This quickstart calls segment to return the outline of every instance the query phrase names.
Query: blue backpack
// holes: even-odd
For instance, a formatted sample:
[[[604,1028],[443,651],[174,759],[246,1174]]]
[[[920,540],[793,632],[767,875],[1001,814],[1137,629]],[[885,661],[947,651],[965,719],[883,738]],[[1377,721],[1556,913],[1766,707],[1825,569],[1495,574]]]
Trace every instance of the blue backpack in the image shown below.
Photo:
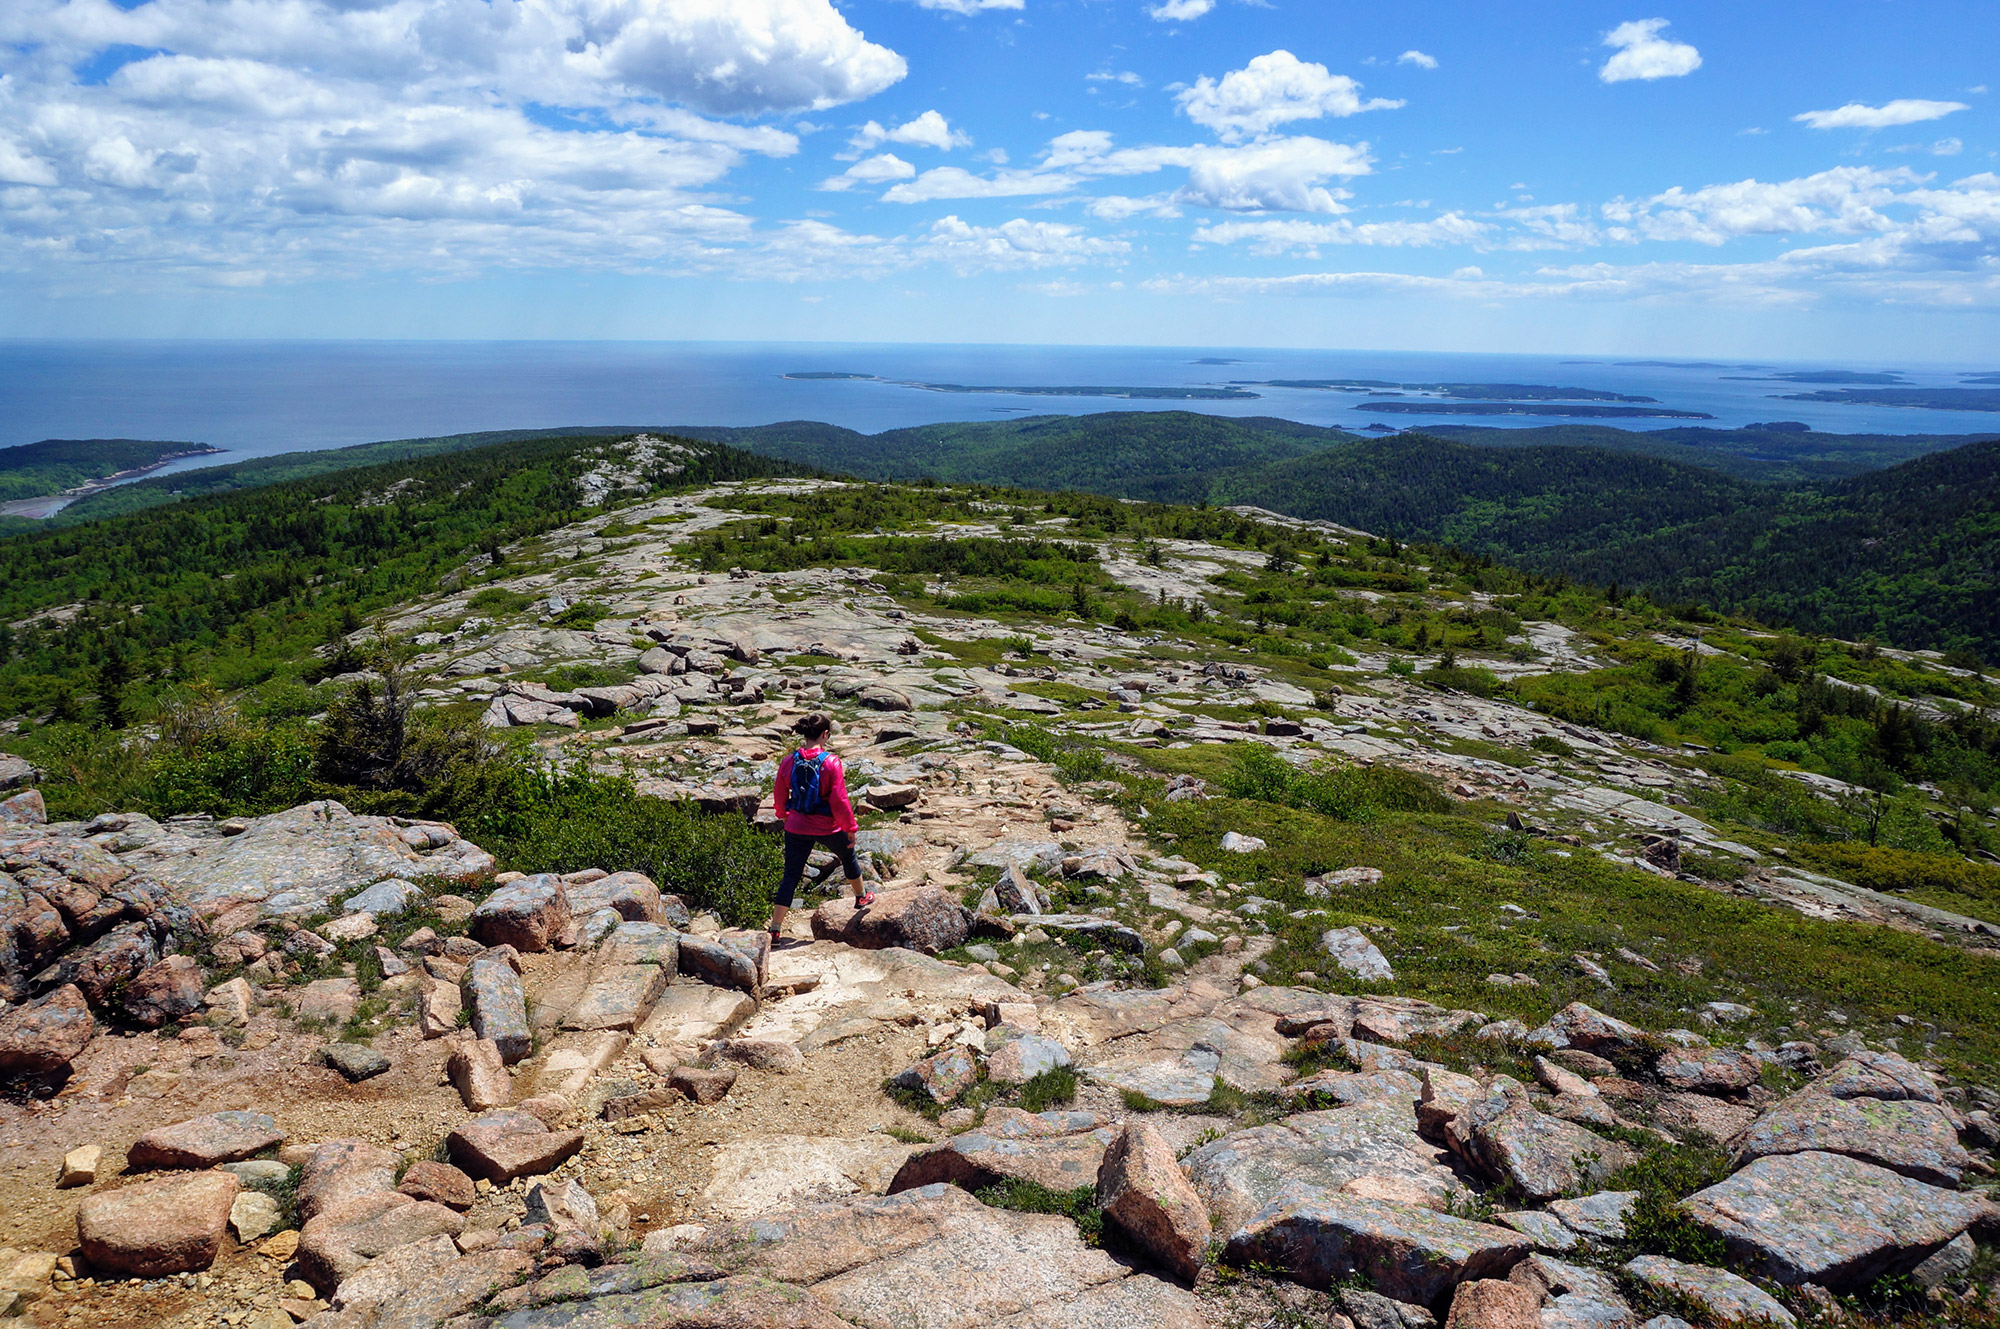
[[[822,786],[823,765],[828,754],[824,751],[807,758],[802,750],[794,754],[789,780],[787,810],[805,815],[823,816],[831,814],[831,808]]]

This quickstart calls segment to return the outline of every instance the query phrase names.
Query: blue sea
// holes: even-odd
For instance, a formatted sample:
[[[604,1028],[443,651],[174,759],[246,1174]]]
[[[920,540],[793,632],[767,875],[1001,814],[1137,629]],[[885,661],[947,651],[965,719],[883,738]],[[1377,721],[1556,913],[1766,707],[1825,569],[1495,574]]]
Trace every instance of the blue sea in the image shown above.
[[[1366,398],[1324,390],[1253,387],[1256,399],[1213,401],[1129,400],[1102,397],[940,393],[909,384],[1198,387],[1268,379],[1367,379],[1394,382],[1497,382],[1589,388],[1655,398],[1666,407],[1710,413],[1714,420],[1580,420],[1634,429],[1794,420],[1831,433],[2000,433],[2000,414],[1779,400],[1820,386],[1758,380],[1761,374],[1807,370],[1898,371],[1912,387],[1960,386],[1964,375],[1998,367],[1763,361],[1632,363],[1653,357],[1509,355],[1203,348],[627,342],[149,341],[141,342],[0,342],[0,447],[53,438],[129,437],[209,443],[239,458],[392,439],[488,430],[564,426],[750,425],[816,419],[868,432],[932,422],[1116,410],[1191,410],[1231,416],[1269,416],[1357,430],[1377,421],[1398,428],[1451,424],[1521,427],[1565,422],[1563,417],[1384,415],[1356,409]],[[787,379],[799,372],[873,375],[873,380]],[[174,464],[169,470],[217,464],[204,457]]]

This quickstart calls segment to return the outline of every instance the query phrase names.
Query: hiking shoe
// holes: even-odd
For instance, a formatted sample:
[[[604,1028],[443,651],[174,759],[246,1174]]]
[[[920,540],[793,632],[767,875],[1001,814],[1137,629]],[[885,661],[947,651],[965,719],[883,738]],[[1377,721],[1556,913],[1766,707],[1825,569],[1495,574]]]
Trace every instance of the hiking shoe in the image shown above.
[[[855,898],[855,903],[857,907],[866,907],[872,905],[875,901],[875,893],[870,890]]]

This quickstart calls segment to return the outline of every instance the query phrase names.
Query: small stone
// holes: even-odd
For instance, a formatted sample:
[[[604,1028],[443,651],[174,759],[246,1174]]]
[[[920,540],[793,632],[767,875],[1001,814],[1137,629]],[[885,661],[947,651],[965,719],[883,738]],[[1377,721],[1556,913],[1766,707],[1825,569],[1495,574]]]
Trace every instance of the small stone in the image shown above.
[[[1512,1282],[1484,1279],[1461,1283],[1455,1291],[1444,1329],[1542,1329],[1542,1298],[1531,1289]]]
[[[504,1111],[485,1115],[455,1130],[447,1139],[447,1147],[454,1162],[468,1174],[502,1184],[519,1177],[546,1174],[582,1148],[584,1140],[581,1130],[549,1131],[541,1121],[522,1111]]]
[[[365,1045],[349,1043],[333,1043],[322,1048],[321,1057],[324,1063],[344,1076],[349,1082],[358,1082],[386,1072],[392,1066],[389,1058],[380,1052]]]
[[[201,1007],[203,996],[203,973],[196,961],[186,955],[170,955],[130,979],[118,998],[118,1008],[132,1023],[148,1028],[157,1028],[191,1014]]]
[[[504,1062],[511,1064],[525,1058],[533,1051],[533,1039],[527,1016],[526,996],[519,974],[504,959],[481,957],[468,965],[461,989],[463,999],[470,1012],[470,1024],[477,1038],[496,1044]]]
[[[472,912],[468,929],[473,936],[489,946],[510,945],[524,954],[546,951],[571,918],[569,904],[561,882],[553,875],[539,874],[501,886]]]
[[[1394,973],[1387,959],[1366,934],[1354,927],[1327,930],[1321,937],[1321,947],[1339,968],[1356,977],[1368,981],[1393,981]]]
[[[737,1079],[737,1072],[734,1067],[704,1069],[683,1065],[675,1068],[669,1078],[669,1085],[698,1104],[713,1105],[725,1098]]]
[[[477,1199],[473,1180],[457,1167],[431,1160],[421,1160],[409,1166],[397,1188],[399,1192],[417,1200],[437,1203],[459,1212],[469,1210]]]
[[[95,1183],[105,1150],[99,1145],[83,1145],[68,1151],[64,1156],[57,1184],[59,1189],[64,1189],[91,1185]]]
[[[358,983],[352,978],[338,977],[314,981],[301,988],[293,1001],[294,1014],[297,1018],[318,1020],[330,1025],[343,1025],[353,1018],[361,998]]]
[[[248,1244],[268,1234],[278,1226],[281,1216],[279,1205],[271,1196],[257,1191],[243,1190],[235,1196],[229,1214],[229,1222],[239,1244]]]
[[[1580,1235],[1601,1242],[1612,1242],[1624,1239],[1626,1219],[1639,1199],[1639,1192],[1602,1192],[1585,1197],[1553,1200],[1548,1209],[1565,1225]]]
[[[508,1106],[513,1099],[513,1083],[498,1045],[490,1039],[477,1039],[464,1042],[455,1047],[447,1061],[447,1077],[458,1091],[468,1111],[481,1113]]]
[[[899,1088],[925,1094],[935,1103],[944,1104],[954,1100],[975,1082],[979,1068],[972,1054],[963,1047],[952,1047],[916,1063],[893,1078],[892,1083]]]
[[[987,1057],[987,1073],[989,1079],[1002,1084],[1024,1084],[1041,1074],[1070,1065],[1072,1061],[1067,1050],[1053,1039],[1038,1033],[1032,1033],[1010,1040]]]
[[[1263,839],[1231,831],[1221,836],[1220,847],[1225,851],[1244,854],[1262,851],[1267,847]]]
[[[713,1050],[720,1058],[755,1069],[778,1074],[793,1074],[804,1068],[804,1059],[796,1044],[769,1039],[729,1039],[715,1045]]]

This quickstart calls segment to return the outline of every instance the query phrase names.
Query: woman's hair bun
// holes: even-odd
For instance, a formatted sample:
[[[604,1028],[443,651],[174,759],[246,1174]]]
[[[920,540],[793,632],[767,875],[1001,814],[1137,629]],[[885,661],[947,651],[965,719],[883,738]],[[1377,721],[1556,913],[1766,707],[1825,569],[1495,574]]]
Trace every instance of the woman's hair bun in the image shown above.
[[[797,721],[792,728],[796,733],[806,736],[815,736],[827,734],[832,726],[830,719],[824,713],[814,712],[806,715]]]

